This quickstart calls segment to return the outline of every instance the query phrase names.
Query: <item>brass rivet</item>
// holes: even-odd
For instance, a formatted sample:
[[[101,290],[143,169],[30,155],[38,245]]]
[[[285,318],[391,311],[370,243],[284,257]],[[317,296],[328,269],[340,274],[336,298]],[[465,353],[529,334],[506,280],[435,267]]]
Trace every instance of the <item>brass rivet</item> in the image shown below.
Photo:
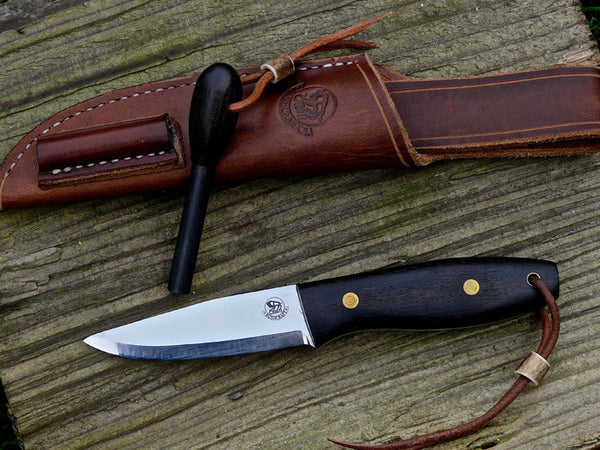
[[[352,292],[348,292],[343,296],[342,301],[343,304],[346,308],[351,309],[355,308],[358,304],[359,302],[359,298],[356,294]]]
[[[479,283],[475,280],[473,279],[469,279],[464,282],[463,287],[464,290],[466,294],[471,295],[475,295],[479,292],[480,288],[480,287]]]

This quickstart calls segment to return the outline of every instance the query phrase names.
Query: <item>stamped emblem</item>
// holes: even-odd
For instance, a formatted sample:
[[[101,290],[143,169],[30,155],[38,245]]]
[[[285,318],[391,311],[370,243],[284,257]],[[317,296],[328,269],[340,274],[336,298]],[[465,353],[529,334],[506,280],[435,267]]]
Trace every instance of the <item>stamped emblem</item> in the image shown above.
[[[334,94],[329,90],[320,86],[305,86],[304,83],[300,83],[287,90],[281,97],[279,103],[279,111],[282,119],[288,127],[300,134],[309,137],[313,135],[313,127],[323,126],[334,115],[337,105],[337,100]]]
[[[263,312],[264,316],[271,320],[279,320],[286,316],[288,309],[283,300],[277,297],[272,297],[265,302],[265,306]]]

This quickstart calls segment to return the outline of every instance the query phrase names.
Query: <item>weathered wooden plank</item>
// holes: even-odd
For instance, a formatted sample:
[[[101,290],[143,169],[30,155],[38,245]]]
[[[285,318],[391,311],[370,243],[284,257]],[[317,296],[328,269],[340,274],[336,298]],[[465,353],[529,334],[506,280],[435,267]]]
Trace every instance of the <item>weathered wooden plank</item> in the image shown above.
[[[445,448],[498,446],[508,448],[592,446],[599,438],[597,362],[600,358],[598,255],[600,158],[590,156],[539,160],[470,161],[448,163],[420,170],[377,170],[306,178],[265,180],[213,189],[192,297],[169,295],[166,285],[182,202],[182,192],[157,193],[0,213],[0,347],[0,371],[20,435],[27,448],[137,447],[202,448],[333,448],[326,436],[354,441],[383,442],[460,424],[489,408],[513,381],[512,371],[537,343],[540,327],[535,315],[476,329],[445,332],[371,332],[339,339],[317,350],[304,348],[212,360],[158,363],[123,360],[94,352],[80,342],[90,333],[212,297],[388,266],[454,256],[495,255],[548,258],[558,262],[561,273],[563,329],[551,371],[540,389],[530,389],[488,427]],[[196,71],[219,59],[241,66],[260,62],[281,51],[290,51],[306,41],[391,9],[394,15],[361,35],[381,42],[371,56],[399,71],[420,77],[469,75],[555,64],[577,52],[598,61],[598,54],[575,2],[416,1],[270,2],[135,1],[98,0],[55,11],[0,33],[0,87],[0,158],[30,129],[53,112],[100,93],[134,84]]]
[[[31,0],[19,2],[15,2],[11,0],[4,0],[0,6],[0,30],[15,30],[20,31],[20,27],[43,18],[49,15],[73,6],[79,2],[76,0],[57,0],[50,2],[43,0]]]

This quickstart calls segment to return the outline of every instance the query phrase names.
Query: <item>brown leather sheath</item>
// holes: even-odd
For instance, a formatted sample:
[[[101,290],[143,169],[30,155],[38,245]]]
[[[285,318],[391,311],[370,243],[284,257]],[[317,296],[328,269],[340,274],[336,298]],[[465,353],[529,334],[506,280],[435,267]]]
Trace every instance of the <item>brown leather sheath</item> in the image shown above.
[[[600,151],[600,72],[596,66],[560,66],[498,75],[449,79],[412,79],[373,63],[364,54],[332,58],[298,62],[291,77],[269,87],[259,100],[241,112],[233,138],[215,173],[216,182],[239,182],[252,179],[393,166],[424,166],[438,160],[461,158],[566,155]],[[196,76],[165,80],[112,92],[81,103],[56,114],[32,130],[6,157],[0,168],[0,210],[176,187],[185,184],[190,172],[188,117]],[[260,70],[254,67],[239,70],[240,76],[245,77]]]

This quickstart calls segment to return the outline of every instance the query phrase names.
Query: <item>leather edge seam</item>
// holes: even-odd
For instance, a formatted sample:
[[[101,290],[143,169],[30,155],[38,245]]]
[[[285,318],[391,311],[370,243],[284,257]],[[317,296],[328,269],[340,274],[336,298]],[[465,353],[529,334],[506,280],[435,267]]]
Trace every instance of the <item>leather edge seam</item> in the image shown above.
[[[140,90],[131,94],[111,99],[83,109],[83,107],[77,111],[57,121],[51,125],[45,125],[51,121],[52,117],[46,121],[41,123],[37,128],[45,128],[40,132],[30,133],[31,136],[35,135],[24,147],[18,154],[2,176],[2,187],[16,166],[23,156],[33,145],[40,137],[57,128],[72,118],[77,117],[106,105],[126,100],[140,96],[186,87],[195,84],[195,80],[176,85],[165,87],[158,87],[154,89],[148,89],[141,91],[144,85],[140,85]],[[10,151],[4,162],[8,163],[12,159],[8,159]],[[28,140],[27,135],[21,142]],[[19,144],[13,149],[17,149],[21,146]],[[97,101],[104,96],[96,97]],[[116,91],[111,93],[113,94],[120,92]],[[83,103],[91,102],[89,100]],[[110,93],[105,95],[112,95]],[[67,111],[72,108],[63,111]]]
[[[394,147],[396,153],[400,161],[404,166],[409,167],[412,165],[406,159],[399,147],[396,137],[393,132],[387,116],[376,94],[373,86],[367,75],[362,67],[360,67],[360,63],[356,65],[364,79],[378,107],[388,133]],[[405,131],[400,120],[399,116],[397,116],[403,139],[405,136]],[[403,142],[406,147],[407,154],[409,154],[410,141]],[[383,92],[387,93],[387,90],[379,77],[377,77],[381,84]],[[373,70],[374,68],[372,65],[365,55],[365,60]],[[376,74],[376,69],[372,71]]]

